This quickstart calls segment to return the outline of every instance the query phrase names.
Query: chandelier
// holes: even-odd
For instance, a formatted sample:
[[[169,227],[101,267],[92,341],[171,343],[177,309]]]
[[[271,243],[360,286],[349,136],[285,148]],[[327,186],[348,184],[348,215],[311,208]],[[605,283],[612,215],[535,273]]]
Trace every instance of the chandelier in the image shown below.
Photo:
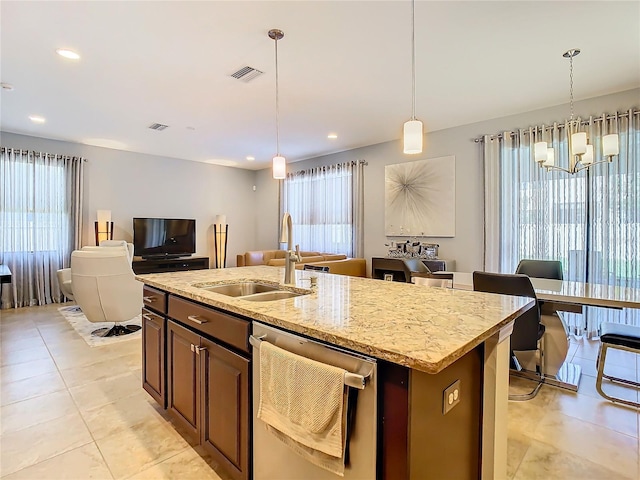
[[[605,160],[594,162],[594,146],[588,143],[587,133],[581,130],[582,126],[580,120],[574,120],[573,77],[573,58],[580,53],[580,49],[571,49],[564,53],[563,57],[568,58],[570,62],[570,119],[567,125],[568,152],[569,164],[568,169],[555,165],[556,156],[553,148],[549,147],[547,142],[542,141],[534,143],[534,159],[540,166],[550,170],[558,170],[573,174],[600,163],[611,162],[613,155],[619,154],[618,134],[602,135],[602,153]]]
[[[286,158],[280,154],[279,145],[279,101],[278,68],[278,40],[281,40],[284,36],[284,32],[278,29],[270,29],[267,36],[275,41],[275,82],[276,90],[275,88],[276,118],[276,154],[273,158],[272,163],[272,171],[274,179],[286,179]]]

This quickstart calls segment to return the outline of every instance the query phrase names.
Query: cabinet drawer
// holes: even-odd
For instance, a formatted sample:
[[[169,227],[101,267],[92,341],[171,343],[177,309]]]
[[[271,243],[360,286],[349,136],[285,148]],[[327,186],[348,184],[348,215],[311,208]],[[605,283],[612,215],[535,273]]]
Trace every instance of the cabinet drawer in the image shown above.
[[[144,306],[155,311],[159,313],[166,314],[167,312],[167,293],[149,286],[144,285],[143,290],[143,298]]]
[[[168,311],[169,316],[186,324],[205,334],[209,335],[245,352],[249,352],[248,344],[249,326],[249,322],[215,310],[175,296],[169,296]]]

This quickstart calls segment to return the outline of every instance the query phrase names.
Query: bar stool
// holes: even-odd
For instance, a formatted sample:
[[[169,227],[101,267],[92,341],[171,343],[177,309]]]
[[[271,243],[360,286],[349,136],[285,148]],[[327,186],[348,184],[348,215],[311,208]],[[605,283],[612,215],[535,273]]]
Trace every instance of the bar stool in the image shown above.
[[[640,408],[640,403],[635,402],[611,396],[604,393],[602,389],[602,379],[605,378],[612,381],[634,386],[640,388],[640,383],[630,380],[611,376],[604,374],[607,349],[612,348],[627,351],[640,355],[640,327],[629,325],[619,324],[608,322],[604,322],[601,326],[601,332],[600,336],[601,344],[598,355],[597,364],[598,369],[596,383],[596,389],[601,396],[613,402],[625,404],[633,407]]]

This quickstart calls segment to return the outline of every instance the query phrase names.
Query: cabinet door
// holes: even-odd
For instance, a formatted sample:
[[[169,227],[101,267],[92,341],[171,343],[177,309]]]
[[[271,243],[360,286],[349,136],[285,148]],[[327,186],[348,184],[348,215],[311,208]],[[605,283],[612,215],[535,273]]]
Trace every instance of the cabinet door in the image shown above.
[[[200,343],[200,336],[169,320],[167,324],[167,390],[168,410],[177,421],[196,441],[199,437],[200,396],[200,368],[199,357],[196,353],[196,348]]]
[[[201,443],[212,457],[235,479],[249,479],[249,360],[242,357],[221,346],[202,338],[202,345],[205,349],[200,350],[203,383]]]
[[[164,317],[154,313],[147,309],[142,309],[142,366],[143,388],[164,408],[166,408],[165,383],[165,325],[166,321]]]

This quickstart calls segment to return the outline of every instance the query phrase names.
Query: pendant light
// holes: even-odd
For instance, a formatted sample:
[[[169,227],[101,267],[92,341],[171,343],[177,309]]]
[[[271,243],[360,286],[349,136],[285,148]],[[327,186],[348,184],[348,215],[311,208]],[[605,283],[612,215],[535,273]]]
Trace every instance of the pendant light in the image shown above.
[[[423,147],[423,123],[415,117],[415,106],[416,102],[415,97],[415,82],[416,78],[415,69],[415,0],[412,0],[412,36],[411,40],[412,46],[412,115],[410,120],[404,123],[403,136],[403,152],[406,154],[415,154],[422,153]]]
[[[272,164],[273,179],[286,179],[286,158],[280,154],[279,145],[279,101],[278,68],[278,40],[281,40],[284,36],[284,32],[278,29],[272,29],[268,31],[268,36],[275,41],[275,73],[276,97],[275,95],[276,103],[276,155],[273,157]]]

